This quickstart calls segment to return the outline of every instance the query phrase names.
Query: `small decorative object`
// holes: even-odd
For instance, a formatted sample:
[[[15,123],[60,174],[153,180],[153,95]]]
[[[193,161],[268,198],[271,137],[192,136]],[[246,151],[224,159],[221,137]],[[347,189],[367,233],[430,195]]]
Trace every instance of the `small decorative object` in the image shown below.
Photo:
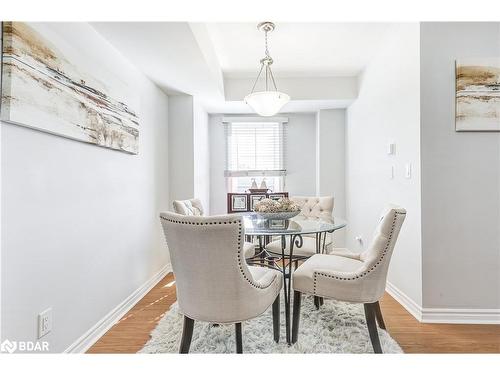
[[[251,194],[250,197],[250,209],[253,210],[255,209],[255,205],[261,200],[266,198],[266,195],[264,194]]]
[[[264,177],[261,183],[260,188],[260,189],[264,189],[268,190],[267,183],[266,184],[266,180]]]
[[[500,131],[500,58],[472,58],[456,61],[456,131]]]
[[[139,119],[134,109],[139,102],[139,96],[126,84],[129,71],[125,70],[119,75],[119,60],[114,64],[115,68],[111,72],[104,62],[109,58],[98,54],[111,47],[103,40],[99,46],[100,38],[85,34],[80,36],[80,30],[93,32],[93,29],[87,30],[85,26],[73,24],[45,23],[3,22],[2,32],[3,40],[2,65],[1,120],[35,129],[56,135],[134,154],[138,154],[139,136]]]
[[[247,195],[244,194],[240,195],[234,194],[236,195],[232,195],[231,209],[232,211],[243,212],[248,211],[248,208]]]
[[[262,184],[260,188],[259,188],[255,179],[256,178],[252,178],[252,184],[248,191],[253,194],[263,194],[265,195],[268,191],[267,186],[263,187],[262,188]]]
[[[252,180],[252,182],[250,190],[251,190],[254,189],[252,190],[258,189],[258,188],[255,178],[252,178],[251,182]]]
[[[273,60],[269,54],[268,47],[268,32],[275,30],[275,24],[271,22],[262,22],[257,25],[257,28],[265,33],[265,56],[260,61],[260,70],[252,89],[251,93],[246,96],[244,100],[256,113],[262,116],[274,116],[286,103],[290,101],[290,96],[285,93],[278,91],[271,68]],[[264,70],[265,84],[265,91],[254,91],[261,75]]]
[[[260,216],[266,219],[280,220],[284,220],[292,218],[300,213],[300,207],[294,202],[287,198],[282,198],[277,200],[267,198],[261,200],[255,204],[254,211]]]
[[[287,227],[286,222],[287,224],[287,220],[268,220],[268,225],[269,229],[273,229],[277,230],[284,229]]]

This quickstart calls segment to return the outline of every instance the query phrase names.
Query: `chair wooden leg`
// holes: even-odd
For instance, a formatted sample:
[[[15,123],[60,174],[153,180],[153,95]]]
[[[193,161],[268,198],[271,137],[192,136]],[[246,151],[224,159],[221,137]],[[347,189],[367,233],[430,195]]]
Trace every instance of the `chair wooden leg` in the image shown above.
[[[386,330],[385,321],[384,323],[383,317],[380,306],[379,301],[378,301],[373,304],[375,311],[376,318],[378,325],[381,329]]]
[[[241,322],[235,324],[236,342],[236,353],[241,354],[243,353],[242,342],[242,324]]]
[[[299,325],[300,319],[301,297],[301,292],[297,291],[294,291],[293,304],[293,313],[292,334],[292,344],[297,342],[298,338]]]
[[[277,344],[279,342],[280,334],[280,294],[278,294],[278,295],[273,303],[272,307],[273,321],[273,326],[274,340]]]
[[[314,304],[317,310],[319,310],[320,306],[320,297],[314,296]]]
[[[374,352],[377,353],[382,353],[382,350],[378,334],[376,320],[375,308],[373,303],[365,303],[364,306],[366,320],[370,337]]]
[[[323,297],[319,297],[320,306],[323,306],[324,302],[324,298]]]
[[[185,354],[189,353],[189,350],[192,338],[194,325],[194,320],[184,315],[183,329],[180,347],[179,352],[181,354]]]

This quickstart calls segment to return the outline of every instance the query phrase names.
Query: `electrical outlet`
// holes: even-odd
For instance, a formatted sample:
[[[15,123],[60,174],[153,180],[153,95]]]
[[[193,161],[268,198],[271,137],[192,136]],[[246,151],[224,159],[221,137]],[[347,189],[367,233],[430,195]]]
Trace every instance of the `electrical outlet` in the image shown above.
[[[49,308],[38,314],[38,337],[39,339],[44,336],[51,332],[52,328],[52,308]]]

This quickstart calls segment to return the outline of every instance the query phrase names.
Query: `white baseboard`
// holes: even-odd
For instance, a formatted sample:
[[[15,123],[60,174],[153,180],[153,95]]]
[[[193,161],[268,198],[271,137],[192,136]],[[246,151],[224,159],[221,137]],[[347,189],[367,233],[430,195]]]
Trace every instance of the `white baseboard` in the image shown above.
[[[411,314],[420,322],[422,321],[422,307],[398,288],[388,281],[387,280],[386,287],[386,291],[398,302]]]
[[[171,265],[167,264],[151,278],[141,286],[110,312],[79,338],[64,351],[66,353],[84,353],[116,323],[120,319],[139,301],[163,278],[170,272],[172,271]]]
[[[386,287],[387,292],[421,323],[436,323],[459,324],[500,324],[500,309],[466,309],[444,308],[423,308],[390,282],[387,282]]]
[[[422,323],[440,323],[463,324],[500,324],[500,309],[464,309],[442,308],[422,308]]]

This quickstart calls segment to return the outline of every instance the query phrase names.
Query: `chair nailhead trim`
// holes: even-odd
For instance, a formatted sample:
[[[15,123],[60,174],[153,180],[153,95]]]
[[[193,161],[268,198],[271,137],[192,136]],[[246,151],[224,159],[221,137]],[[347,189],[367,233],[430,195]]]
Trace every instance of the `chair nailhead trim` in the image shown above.
[[[242,224],[241,220],[229,221],[203,222],[203,223],[186,221],[180,220],[176,220],[170,219],[160,215],[160,219],[170,222],[178,224],[197,225],[202,225],[233,224],[238,224],[238,250],[237,254],[238,266],[243,277],[249,284],[256,288],[261,289],[265,289],[270,286],[264,286],[257,284],[250,279],[244,272],[242,265],[242,255],[241,253],[242,249],[241,244]],[[271,283],[274,281],[275,276],[272,280]]]
[[[374,270],[382,261],[385,256],[392,241],[392,238],[395,227],[395,225],[398,215],[405,215],[405,212],[396,212],[392,224],[391,229],[387,243],[384,250],[379,258],[375,264],[368,270],[359,275],[354,276],[356,277],[347,278],[336,276],[329,274],[315,271],[313,281],[313,293],[316,294],[317,280],[318,275],[338,280],[345,281],[350,281],[362,278],[364,277]]]

